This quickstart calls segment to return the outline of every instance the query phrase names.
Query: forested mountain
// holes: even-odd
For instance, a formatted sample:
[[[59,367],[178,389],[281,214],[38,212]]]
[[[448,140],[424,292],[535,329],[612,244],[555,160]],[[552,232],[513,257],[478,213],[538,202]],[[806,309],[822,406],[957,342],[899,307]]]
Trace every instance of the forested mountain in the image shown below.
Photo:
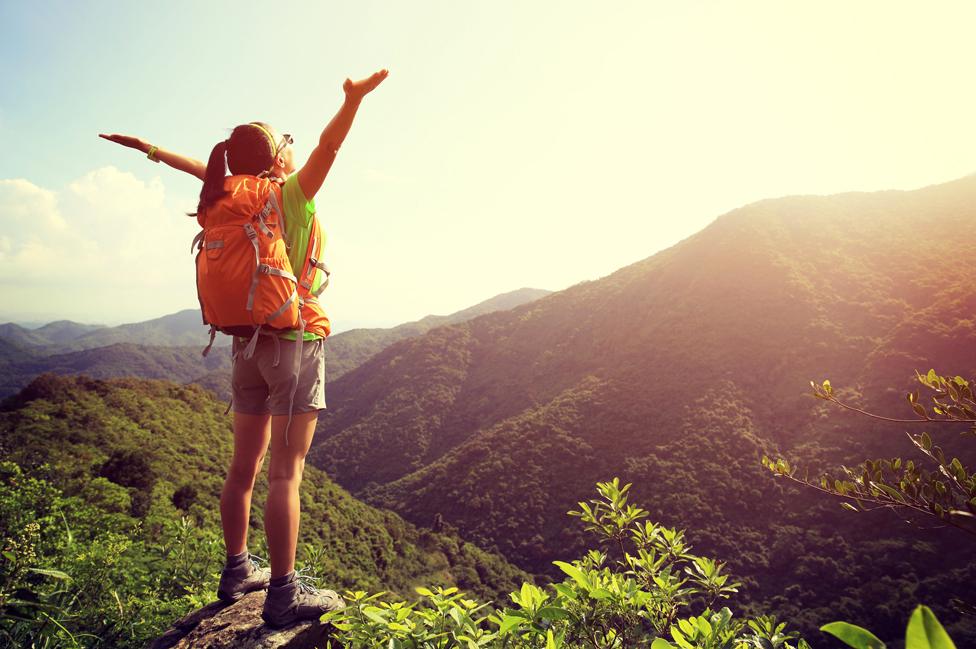
[[[81,495],[86,503],[122,515],[118,524],[123,528],[140,521],[177,521],[187,515],[198,526],[220,536],[219,499],[234,445],[229,416],[223,414],[225,406],[198,386],[137,379],[96,380],[86,377],[61,377],[47,373],[0,406],[0,455],[17,464],[29,475],[43,476],[69,496]],[[302,488],[303,515],[298,546],[327,551],[321,569],[337,587],[387,589],[411,595],[414,583],[456,583],[488,597],[503,596],[525,576],[501,557],[484,552],[450,533],[420,530],[393,513],[372,508],[355,499],[312,466],[305,469]],[[253,507],[251,549],[263,547],[263,507]],[[254,503],[264,503],[267,490],[267,471],[256,482]],[[85,523],[68,514],[67,524],[73,527]]]
[[[155,379],[166,379],[181,383],[202,382],[201,377],[208,374],[229,374],[231,361],[229,349],[215,349],[206,357],[201,356],[201,347],[171,347],[139,345],[128,343],[117,343],[108,346],[50,355],[33,355],[26,353],[10,356],[5,364],[0,364],[0,398],[14,394],[29,383],[35,377],[46,372],[62,375],[75,375],[82,374],[96,378],[104,378],[128,376]],[[211,389],[223,387],[204,384]],[[229,397],[221,392],[220,398]]]
[[[83,374],[98,378],[129,376],[197,383],[214,391],[222,400],[230,397],[230,355],[227,336],[217,335],[214,348],[205,358],[200,354],[208,340],[207,329],[202,327],[198,310],[186,310],[154,320],[108,328],[65,321],[54,322],[37,329],[29,330],[12,323],[0,325],[0,398],[14,394],[37,376],[45,372],[60,374]],[[549,293],[545,290],[524,288],[503,294],[447,316],[431,316],[391,328],[358,329],[329,336],[327,352],[327,377],[330,382],[395,341],[419,335],[437,326],[464,321],[481,314],[511,308]]]
[[[40,336],[49,344],[59,344],[74,340],[80,337],[107,328],[103,325],[94,325],[78,323],[68,320],[61,320],[48,323],[38,328],[31,330],[31,333]]]
[[[209,328],[203,325],[199,309],[187,309],[178,312],[150,320],[111,327],[100,328],[67,341],[50,350],[67,351],[90,349],[120,343],[125,343],[154,346],[198,346],[201,350],[209,341]],[[228,345],[230,339],[222,336],[215,339],[215,345]]]
[[[199,310],[189,309],[150,320],[114,326],[90,325],[64,320],[52,322],[35,329],[28,329],[13,323],[0,324],[0,338],[38,354],[48,355],[90,349],[123,343],[158,346],[175,346],[198,345],[202,348],[209,341],[208,329],[202,325]],[[217,344],[228,344],[219,339]]]
[[[329,337],[327,343],[327,370],[328,380],[334,380],[363,363],[374,354],[393,343],[404,339],[418,336],[436,327],[465,321],[490,312],[508,310],[540,298],[551,292],[542,289],[522,288],[508,293],[501,294],[470,307],[446,316],[428,315],[420,320],[406,323],[390,328],[360,328],[339,333]]]
[[[840,591],[850,598],[850,621],[897,635],[913,601],[946,602],[951,592],[966,594],[976,574],[972,565],[954,572],[953,564],[967,548],[956,530],[921,533],[884,513],[855,516],[816,492],[784,489],[758,463],[763,450],[775,449],[815,469],[874,456],[911,453],[902,424],[890,425],[831,408],[809,396],[809,381],[829,378],[846,400],[872,411],[904,416],[915,370],[976,375],[976,287],[962,272],[976,238],[976,175],[919,190],[789,197],[759,201],[723,215],[695,236],[597,281],[586,282],[509,311],[489,314],[394,344],[331,385],[329,403],[309,459],[355,493],[421,524],[439,516],[530,571],[554,574],[549,562],[560,553],[581,551],[579,535],[565,533],[565,511],[588,496],[592,484],[613,474],[635,483],[634,498],[666,524],[685,527],[700,551],[730,561],[730,570],[747,578],[746,598],[810,626],[829,617]],[[924,575],[904,560],[913,551],[927,556]],[[931,430],[951,442],[956,432]]]
[[[347,372],[355,368],[386,347],[398,341],[418,336],[436,327],[465,321],[483,314],[512,308],[532,301],[551,292],[541,289],[523,288],[490,298],[473,306],[446,316],[430,315],[420,320],[406,323],[390,328],[360,328],[342,332],[329,336],[326,343],[326,377],[329,385]],[[198,377],[195,381],[213,390],[223,398],[230,398],[230,374],[221,368]]]
[[[74,339],[91,332],[104,328],[104,325],[88,325],[66,320],[61,320],[48,323],[40,327],[30,329],[14,323],[0,324],[0,339],[5,340],[20,346],[39,346],[63,343]]]
[[[0,341],[15,347],[27,347],[47,344],[50,342],[42,336],[35,334],[33,330],[24,327],[15,323],[9,323],[0,324]]]

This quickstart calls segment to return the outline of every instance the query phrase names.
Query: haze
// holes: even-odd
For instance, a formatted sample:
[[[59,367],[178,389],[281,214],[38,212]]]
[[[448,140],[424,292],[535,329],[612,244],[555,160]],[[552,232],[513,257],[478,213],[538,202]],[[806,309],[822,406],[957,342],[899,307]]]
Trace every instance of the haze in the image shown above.
[[[198,226],[183,213],[194,208],[200,182],[97,138],[99,132],[130,133],[203,160],[236,123],[262,119],[295,136],[296,157],[303,160],[342,101],[341,82],[386,67],[391,75],[364,104],[316,203],[329,237],[328,260],[334,272],[325,303],[337,331],[360,325],[391,325],[435,313],[451,312],[522,285],[557,290],[610,272],[695,234],[720,214],[752,201],[784,195],[916,188],[973,173],[975,96],[970,79],[976,6],[970,3],[846,2],[645,2],[539,2],[288,3],[272,12],[267,4],[181,2],[152,7],[131,3],[4,3],[0,8],[0,142],[0,321],[42,321],[62,318],[110,324],[146,319],[197,306],[189,244]]]

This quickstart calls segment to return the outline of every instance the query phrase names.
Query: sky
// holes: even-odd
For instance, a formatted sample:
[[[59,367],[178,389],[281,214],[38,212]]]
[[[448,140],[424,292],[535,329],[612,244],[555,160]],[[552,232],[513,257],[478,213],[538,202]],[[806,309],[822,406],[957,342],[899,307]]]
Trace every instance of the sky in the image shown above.
[[[237,124],[261,119],[294,136],[296,161],[303,162],[343,100],[342,83],[386,67],[390,75],[364,102],[315,203],[328,238],[326,259],[334,274],[322,300],[337,332],[359,326],[389,326],[433,314],[446,314],[522,286],[558,290],[611,273],[695,234],[722,214],[757,200],[784,195],[914,189],[976,172],[976,90],[972,83],[976,2],[720,1],[432,1],[135,3],[94,0],[87,2],[0,2],[0,321],[39,322],[61,319],[108,324],[139,321],[197,306],[190,242],[199,226],[184,214],[195,207],[200,181],[97,137],[99,131],[130,134],[201,160]]]

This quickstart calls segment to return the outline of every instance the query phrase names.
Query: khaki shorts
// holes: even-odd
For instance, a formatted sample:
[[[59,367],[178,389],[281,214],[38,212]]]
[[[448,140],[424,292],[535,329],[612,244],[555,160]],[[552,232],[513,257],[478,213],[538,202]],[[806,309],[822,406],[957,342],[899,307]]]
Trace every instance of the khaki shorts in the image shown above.
[[[288,415],[292,390],[295,385],[296,373],[296,354],[300,345],[302,356],[297,385],[291,410],[292,414],[316,411],[327,408],[324,397],[325,377],[324,338],[302,343],[277,338],[278,350],[278,362],[275,366],[276,340],[271,336],[262,335],[257,342],[253,356],[245,360],[242,355],[245,345],[235,336],[233,346],[234,358],[232,370],[232,407],[235,412],[246,414]]]

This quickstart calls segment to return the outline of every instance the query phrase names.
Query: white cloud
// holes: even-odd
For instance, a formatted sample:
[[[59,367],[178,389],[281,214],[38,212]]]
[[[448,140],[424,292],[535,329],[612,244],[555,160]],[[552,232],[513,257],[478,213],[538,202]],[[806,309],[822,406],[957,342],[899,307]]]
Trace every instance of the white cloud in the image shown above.
[[[58,192],[36,186],[25,179],[0,180],[0,299],[7,316],[43,318],[52,313],[79,320],[104,322],[131,321],[161,315],[195,305],[193,261],[188,244],[199,227],[168,200],[159,177],[146,181],[110,166],[89,172]]]
[[[39,187],[23,179],[0,180],[0,206],[2,206],[2,215],[7,227],[18,230],[23,237],[36,236],[49,231],[63,231],[66,225],[59,213],[57,197],[54,193]]]

